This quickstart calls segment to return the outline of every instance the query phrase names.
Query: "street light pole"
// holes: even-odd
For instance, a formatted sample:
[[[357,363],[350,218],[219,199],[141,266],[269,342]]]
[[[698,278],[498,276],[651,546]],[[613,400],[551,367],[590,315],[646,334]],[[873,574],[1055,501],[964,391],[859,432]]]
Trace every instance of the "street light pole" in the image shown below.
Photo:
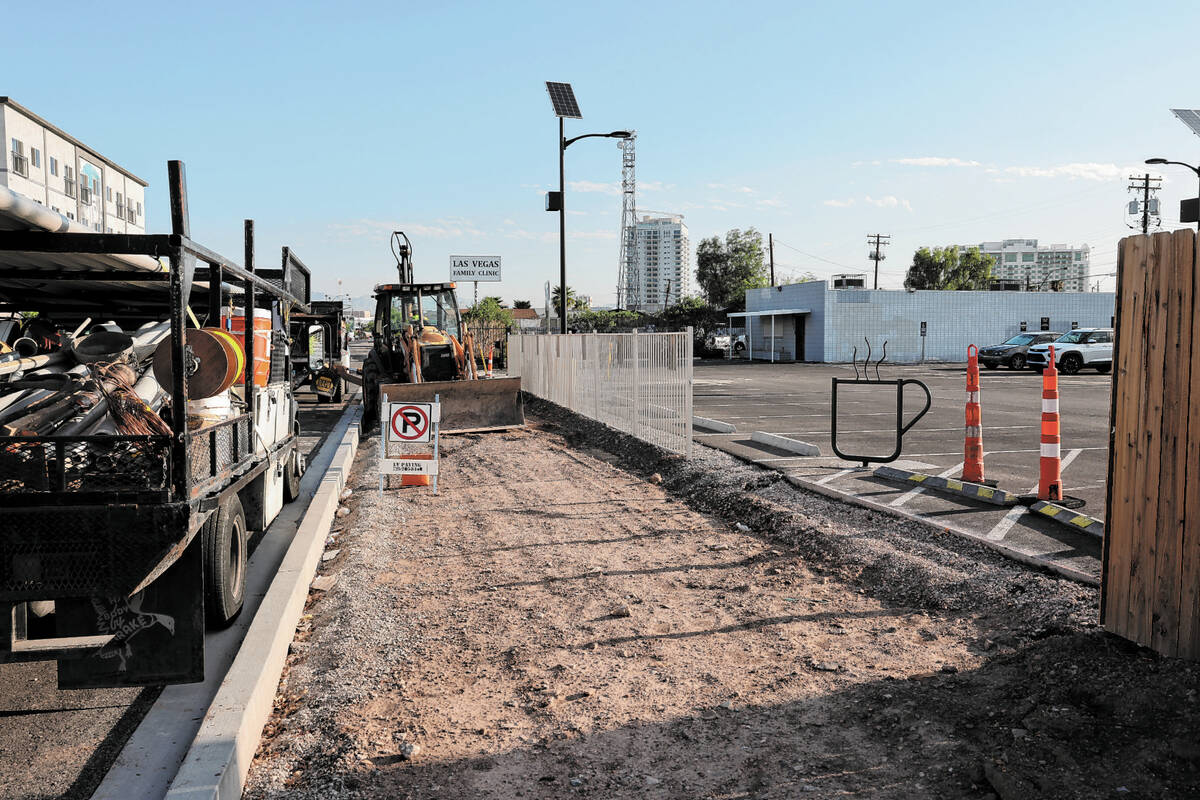
[[[565,152],[567,145],[565,138],[564,118],[559,116],[559,206],[560,228],[560,299],[559,303],[560,323],[560,334],[567,334],[567,298],[565,248]]]
[[[585,134],[566,139],[565,134],[563,117],[559,116],[559,165],[560,169],[559,192],[560,240],[560,297],[559,301],[560,333],[567,334],[567,292],[565,250],[565,150],[572,144],[585,138],[629,138],[632,134],[628,131],[615,131],[608,133]]]
[[[1200,181],[1200,167],[1195,166],[1183,162],[1173,161],[1162,158],[1152,158],[1145,161],[1146,164],[1157,165],[1176,165],[1185,167],[1194,172]],[[1197,216],[1197,229],[1200,233],[1200,213]],[[1198,185],[1198,204],[1200,204],[1200,185]]]

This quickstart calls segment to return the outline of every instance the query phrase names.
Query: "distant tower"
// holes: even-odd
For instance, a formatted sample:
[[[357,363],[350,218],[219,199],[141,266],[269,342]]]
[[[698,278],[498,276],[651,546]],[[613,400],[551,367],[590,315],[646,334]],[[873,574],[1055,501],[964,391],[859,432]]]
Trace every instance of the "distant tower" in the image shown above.
[[[636,212],[635,147],[636,131],[631,131],[629,137],[619,140],[618,146],[622,151],[622,214],[617,295],[617,308],[636,310],[640,304],[640,280],[636,242]]]

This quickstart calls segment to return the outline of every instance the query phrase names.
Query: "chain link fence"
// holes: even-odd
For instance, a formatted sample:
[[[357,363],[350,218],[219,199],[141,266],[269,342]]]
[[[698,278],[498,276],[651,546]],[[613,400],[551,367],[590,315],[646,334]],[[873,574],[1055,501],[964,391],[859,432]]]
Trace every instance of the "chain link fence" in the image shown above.
[[[509,374],[521,377],[523,390],[675,453],[691,456],[692,444],[693,341],[691,329],[676,333],[601,333],[538,335],[513,335],[508,338]]]

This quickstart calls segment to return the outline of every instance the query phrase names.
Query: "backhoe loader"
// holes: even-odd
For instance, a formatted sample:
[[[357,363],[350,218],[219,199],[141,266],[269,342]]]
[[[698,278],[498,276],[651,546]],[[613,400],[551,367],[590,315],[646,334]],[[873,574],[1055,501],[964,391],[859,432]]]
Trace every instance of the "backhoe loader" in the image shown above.
[[[441,433],[499,430],[525,425],[520,378],[480,378],[477,366],[482,355],[468,330],[462,324],[454,283],[414,283],[411,241],[400,231],[392,235],[392,250],[397,262],[399,283],[375,286],[376,308],[372,348],[362,366],[364,425],[371,426],[379,419],[381,402],[431,402],[437,394],[441,403]]]

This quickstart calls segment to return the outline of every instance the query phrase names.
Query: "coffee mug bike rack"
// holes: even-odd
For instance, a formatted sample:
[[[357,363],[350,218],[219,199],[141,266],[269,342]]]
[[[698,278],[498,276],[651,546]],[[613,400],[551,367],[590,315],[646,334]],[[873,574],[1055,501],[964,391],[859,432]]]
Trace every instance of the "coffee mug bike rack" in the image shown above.
[[[831,445],[834,453],[843,460],[861,462],[864,468],[870,463],[887,463],[897,460],[901,455],[904,435],[930,410],[932,399],[928,386],[918,379],[903,379],[885,380],[880,378],[879,367],[886,358],[887,340],[883,344],[883,351],[879,360],[874,362],[875,378],[871,379],[869,372],[871,365],[871,347],[869,339],[865,339],[867,346],[867,354],[864,360],[863,377],[859,378],[857,362],[857,346],[853,350],[852,361],[856,376],[854,380],[833,378],[831,392]],[[838,446],[838,389],[844,385],[896,386],[896,428],[894,452],[887,456],[879,456],[867,454],[850,454],[842,452]],[[904,423],[904,387],[911,384],[920,387],[925,395],[924,407],[908,422]]]

